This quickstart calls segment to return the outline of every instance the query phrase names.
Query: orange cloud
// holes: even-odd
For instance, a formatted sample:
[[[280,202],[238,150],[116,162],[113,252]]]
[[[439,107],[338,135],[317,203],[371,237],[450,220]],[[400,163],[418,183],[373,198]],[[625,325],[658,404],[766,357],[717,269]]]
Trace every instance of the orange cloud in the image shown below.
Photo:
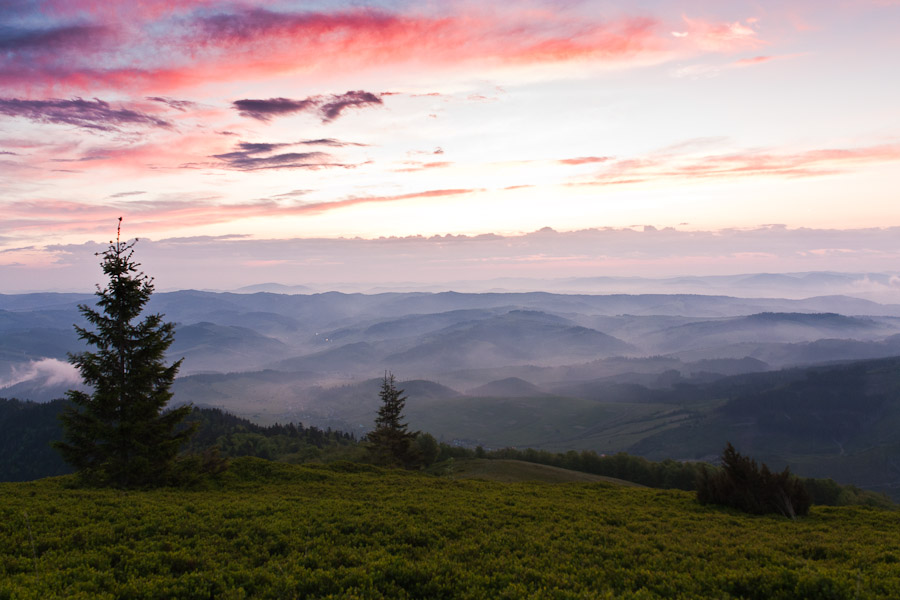
[[[900,145],[883,145],[862,148],[840,149],[822,149],[790,154],[762,153],[741,153],[724,155],[692,156],[666,155],[615,161],[594,175],[592,181],[578,182],[573,185],[617,185],[669,179],[728,178],[743,177],[813,177],[845,172],[855,165],[895,161],[900,160]]]
[[[608,162],[613,159],[610,157],[599,157],[591,156],[589,157],[583,157],[564,159],[560,159],[558,162],[562,164],[569,165],[577,165]]]
[[[900,159],[900,146],[877,146],[876,147],[849,149],[829,149],[815,150],[794,154],[741,154],[704,157],[694,162],[675,166],[667,175],[711,177],[751,175],[806,176],[824,175],[843,171],[853,164],[892,161]]]
[[[767,62],[775,58],[771,56],[757,56],[751,58],[741,59],[735,62],[736,65],[743,66],[747,66],[760,63]]]

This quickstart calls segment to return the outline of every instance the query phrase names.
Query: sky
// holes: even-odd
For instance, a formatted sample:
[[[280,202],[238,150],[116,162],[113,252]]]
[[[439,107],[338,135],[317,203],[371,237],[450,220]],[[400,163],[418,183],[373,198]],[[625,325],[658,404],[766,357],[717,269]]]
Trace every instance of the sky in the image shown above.
[[[0,11],[0,292],[91,289],[100,276],[97,258],[123,216],[123,236],[141,238],[136,255],[163,288],[227,288],[273,280],[288,284],[575,276],[667,276],[799,271],[896,272],[900,266],[900,80],[900,4],[897,0],[741,1],[473,1],[289,2],[6,0]]]

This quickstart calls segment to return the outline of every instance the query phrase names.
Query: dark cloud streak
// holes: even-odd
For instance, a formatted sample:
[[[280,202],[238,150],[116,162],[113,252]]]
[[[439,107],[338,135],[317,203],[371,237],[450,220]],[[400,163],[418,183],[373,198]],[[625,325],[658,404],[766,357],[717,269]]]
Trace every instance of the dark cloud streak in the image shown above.
[[[171,129],[173,125],[164,119],[126,108],[113,108],[109,103],[96,98],[92,101],[79,98],[70,99],[28,100],[9,98],[0,98],[0,114],[15,117],[20,117],[41,123],[66,124],[93,131],[114,132],[125,126],[138,126]]]
[[[277,116],[315,109],[318,102],[312,98],[301,100],[293,100],[285,98],[271,98],[266,100],[260,99],[245,99],[234,101],[233,106],[240,115],[266,122]]]
[[[21,53],[42,52],[65,49],[82,49],[87,46],[96,45],[107,33],[107,29],[101,26],[89,25],[69,25],[48,29],[30,29],[0,28],[0,51],[12,53],[23,52]]]
[[[258,8],[253,8],[229,14],[222,13],[203,18],[197,22],[199,32],[208,39],[233,44],[243,44],[270,36],[289,35],[302,32],[309,36],[324,37],[338,33],[346,33],[373,29],[383,31],[403,25],[403,20],[396,16],[373,10],[366,10],[333,14],[309,12],[293,13],[280,13]]]
[[[348,147],[346,146],[365,147],[369,145],[365,144],[352,142],[346,142],[334,139],[335,138],[323,138],[321,139],[303,140],[297,143],[304,145],[315,145],[337,147]]]
[[[237,100],[232,103],[233,108],[242,116],[267,122],[275,117],[303,112],[316,113],[323,122],[330,122],[341,116],[346,109],[353,108],[359,108],[384,104],[381,97],[375,94],[361,90],[352,90],[341,94],[335,94],[328,96],[312,96],[305,99],[296,100],[281,97],[266,99],[243,99]]]
[[[358,90],[356,91],[349,91],[344,94],[331,96],[330,101],[324,104],[319,108],[319,112],[322,117],[323,121],[331,121],[341,116],[342,112],[348,108],[359,108],[374,105],[384,104],[380,97],[368,92]]]
[[[330,167],[349,167],[353,166],[336,163],[330,154],[316,151],[312,152],[287,152],[272,154],[272,152],[294,145],[282,143],[258,143],[240,142],[235,151],[212,156],[226,164],[228,168],[245,171],[249,171],[265,169],[316,169]]]
[[[214,156],[225,161],[233,168],[241,170],[252,170],[280,168],[320,168],[325,166],[322,159],[330,158],[327,154],[319,152],[299,153],[285,153],[262,157],[253,157],[243,153],[237,152]]]
[[[187,110],[196,106],[196,103],[188,100],[180,100],[164,97],[153,96],[145,98],[149,101],[151,101],[165,104],[181,112],[185,112]]]
[[[240,153],[255,154],[271,152],[280,148],[289,147],[293,144],[281,143],[262,143],[240,142],[239,141],[238,146]]]

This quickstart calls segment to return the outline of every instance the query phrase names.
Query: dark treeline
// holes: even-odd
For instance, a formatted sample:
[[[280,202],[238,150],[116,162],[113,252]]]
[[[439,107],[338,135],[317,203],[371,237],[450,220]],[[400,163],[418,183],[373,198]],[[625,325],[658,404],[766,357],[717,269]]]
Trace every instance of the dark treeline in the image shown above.
[[[659,462],[650,461],[642,457],[621,453],[610,455],[600,455],[593,451],[554,453],[542,450],[506,448],[483,453],[486,458],[512,459],[547,465],[609,477],[621,479],[650,487],[664,489],[678,489],[691,491],[696,489],[696,482],[701,470],[700,463],[688,462],[681,462],[669,459]],[[476,448],[475,455],[482,453]]]
[[[198,430],[184,449],[190,453],[201,453],[215,446],[222,458],[250,456],[289,462],[304,462],[317,459],[334,459],[357,460],[361,452],[354,436],[344,432],[291,423],[263,426],[217,409],[195,407],[182,426],[198,423]],[[69,404],[67,400],[59,399],[44,403],[0,398],[0,481],[25,481],[71,473],[72,469],[51,446],[52,442],[62,439],[63,433],[59,416]]]
[[[365,462],[369,460],[369,452],[351,433],[291,423],[263,426],[215,408],[194,408],[184,425],[197,422],[200,426],[186,448],[187,452],[200,453],[216,447],[222,458],[249,456],[294,463],[343,460]],[[620,479],[655,488],[695,491],[703,463],[668,460],[653,462],[642,457],[623,453],[600,455],[593,451],[555,453],[544,450],[507,448],[487,451],[480,447],[475,450],[437,442],[429,433],[418,433],[413,443],[413,450],[420,458],[419,466],[425,467],[453,459],[484,458],[520,460]],[[0,398],[0,481],[24,481],[70,473],[71,469],[49,444],[61,438],[62,432],[58,416],[67,405],[66,399],[42,403]],[[850,485],[841,485],[830,479],[800,478],[814,505],[863,505],[894,506],[887,496]]]
[[[65,400],[55,400],[43,403],[0,398],[0,481],[26,481],[46,477],[71,473],[72,469],[62,458],[60,454],[50,446],[51,442],[63,439],[62,427],[58,416],[69,403]]]
[[[221,456],[225,458],[248,456],[287,462],[302,462],[329,457],[345,459],[353,456],[357,441],[353,434],[328,428],[324,430],[314,426],[305,426],[301,423],[276,424],[267,426],[259,425],[216,408],[195,408],[186,420],[186,424],[198,423],[199,427],[186,449],[190,452],[201,452],[212,447],[217,447]]]
[[[454,456],[512,459],[547,465],[630,481],[654,488],[696,491],[705,469],[709,473],[719,469],[706,463],[694,462],[681,462],[669,459],[658,462],[653,462],[642,457],[621,453],[607,456],[591,451],[554,453],[542,450],[506,448],[487,452],[479,447],[474,450],[453,448],[451,452]],[[831,479],[800,478],[800,481],[808,494],[813,504],[835,506],[848,505],[863,505],[887,507],[897,507],[887,495],[849,485],[842,485]],[[441,444],[443,452],[445,444]]]

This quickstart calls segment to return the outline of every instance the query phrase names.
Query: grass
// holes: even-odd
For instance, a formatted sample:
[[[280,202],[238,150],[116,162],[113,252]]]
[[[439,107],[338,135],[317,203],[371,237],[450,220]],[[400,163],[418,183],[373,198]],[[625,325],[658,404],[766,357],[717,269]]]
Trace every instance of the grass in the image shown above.
[[[775,517],[755,517],[697,504],[692,494],[589,482],[559,484],[462,480],[341,463],[324,466],[298,466],[242,458],[207,489],[134,491],[71,489],[69,477],[0,485],[0,598],[30,599],[67,598],[516,598],[856,598],[900,598],[900,550],[896,513],[863,507],[814,507],[809,517],[793,521]]]

